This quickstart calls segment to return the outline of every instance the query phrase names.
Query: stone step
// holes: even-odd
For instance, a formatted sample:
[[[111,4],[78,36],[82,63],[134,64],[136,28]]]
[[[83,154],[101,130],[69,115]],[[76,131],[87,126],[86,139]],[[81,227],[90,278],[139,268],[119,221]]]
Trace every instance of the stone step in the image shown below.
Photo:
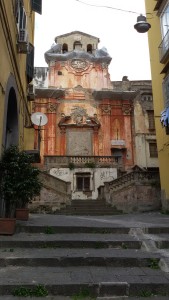
[[[99,210],[79,209],[81,210],[75,209],[62,209],[64,210],[57,211],[56,214],[62,214],[64,213],[66,215],[74,215],[85,216],[83,215],[92,216],[102,216],[111,215],[109,216],[114,215],[121,214],[120,210],[119,213],[114,211],[106,210]]]
[[[77,199],[79,200],[71,200],[71,205],[74,206],[91,206],[95,207],[104,206],[111,207],[111,205],[105,201],[103,200],[90,200],[92,199],[86,200],[87,199],[83,200]]]
[[[12,295],[17,287],[20,291],[21,287],[32,289],[40,285],[45,288],[49,295],[58,296],[58,295],[67,296],[79,295],[80,293],[89,297],[107,296],[139,296],[155,294],[162,295],[169,294],[169,275],[158,270],[151,270],[148,268],[124,268],[102,267],[63,267],[37,267],[9,266],[5,268],[0,268],[0,295]]]
[[[68,296],[53,296],[37,297],[39,298],[35,297],[24,297],[18,296],[20,297],[10,295],[6,296],[2,296],[2,294],[0,299],[3,300],[73,300],[73,298]],[[85,300],[91,300],[91,297],[90,299],[85,298]]]
[[[82,204],[80,203],[84,203],[91,204],[89,203],[97,204],[101,203],[102,204],[103,203],[104,204],[108,203],[104,200],[100,200],[96,199],[98,200],[88,199],[83,199],[85,200],[79,199],[73,199],[72,198],[71,203],[79,204],[78,203]]]
[[[149,297],[133,297],[128,296],[116,297],[117,296],[113,297],[97,297],[96,300],[145,300],[145,299],[146,298],[146,300],[168,300],[169,299],[168,296],[164,297],[166,296],[152,295]],[[55,300],[54,298],[53,300]],[[62,300],[61,298],[60,300]]]
[[[169,235],[169,227],[167,223],[165,227],[163,226],[155,227],[157,226],[143,228],[144,233],[151,234],[166,234],[168,233]]]
[[[99,207],[79,206],[76,207],[70,206],[63,208],[59,211],[57,212],[63,213],[67,213],[78,214],[76,213],[83,214],[88,214],[92,216],[93,215],[98,215],[96,214],[103,215],[109,214],[111,215],[115,215],[122,214],[122,211],[114,209],[115,208],[109,207],[105,207],[107,206],[101,207]]]
[[[101,209],[105,208],[108,209],[112,209],[112,207],[107,205],[101,204],[98,205],[94,204],[96,205],[92,204],[73,204],[70,206],[68,207],[77,208],[86,208],[97,209]]]
[[[69,234],[47,234],[43,233],[39,234],[38,233],[34,233],[27,235],[23,233],[18,233],[11,237],[5,236],[1,236],[0,243],[0,248],[8,247],[12,248],[16,247],[27,248],[42,248],[46,247],[48,248],[52,247],[55,248],[59,247],[65,248],[63,247],[76,248],[95,248],[93,249],[102,248],[121,248],[140,249],[142,242],[137,240],[135,237],[124,234],[101,234],[91,233],[85,234],[87,233]]]
[[[105,266],[117,268],[118,267],[145,267],[161,269],[158,265],[160,259],[160,255],[152,253],[148,253],[143,251],[124,249],[91,249],[87,248],[83,249],[56,248],[43,248],[39,249],[35,248],[27,249],[28,248],[17,249],[19,248],[11,249],[1,248],[0,253],[0,267],[11,266],[19,266],[38,267],[42,266],[55,267],[83,266]]]
[[[33,297],[29,298],[12,296],[1,296],[1,300],[23,300],[27,299],[32,300],[145,300],[145,297],[136,297],[122,296],[104,297],[92,297],[79,298],[74,295],[70,297],[68,296],[64,296],[58,295],[60,296],[46,296],[45,298],[43,297]],[[146,300],[168,300],[169,298],[164,296],[154,295],[153,297],[153,295],[150,297],[146,297]]]
[[[158,300],[169,299],[169,274],[163,266],[168,256],[167,250],[157,248],[155,242],[160,242],[164,240],[168,240],[167,232],[163,233],[158,233],[157,220],[155,219],[154,223],[149,223],[150,213],[145,220],[144,215],[137,218],[133,215],[129,217],[123,215],[119,217],[76,217],[60,215],[31,215],[29,221],[25,222],[21,221],[17,222],[17,233],[12,236],[0,236],[0,300],[22,300],[23,297],[11,296],[16,288],[20,295],[25,292],[29,293],[33,296],[31,291],[36,289],[48,292],[48,296],[42,298],[49,300],[78,300],[82,299],[91,300],[124,300],[128,299],[135,300],[141,299]],[[148,232],[152,226],[156,227],[155,233]],[[29,299],[34,300],[38,297],[24,297],[24,299]],[[161,228],[165,226],[161,222],[161,216],[159,220]],[[42,300],[40,296],[38,299]]]
[[[23,300],[27,299],[34,300],[71,300],[145,300],[145,297],[136,297],[124,296],[102,297],[89,297],[81,298],[75,295],[71,296],[72,297],[67,296],[63,296],[59,295],[60,296],[46,296],[45,298],[43,297],[33,297],[29,298],[12,296],[1,296],[1,300]],[[150,297],[146,297],[146,300],[168,300],[169,298],[164,296],[154,295],[153,297],[153,295]]]
[[[122,212],[122,211],[112,208],[113,207],[105,202],[107,201],[99,200],[90,200],[92,199],[87,200],[83,200],[77,199],[78,200],[73,200],[71,201],[71,205],[63,208],[60,209],[62,210],[55,212],[58,214],[68,214],[73,215],[71,214],[78,215],[108,215],[121,214]]]
[[[166,240],[164,239],[162,240],[158,241],[160,240],[156,241],[155,240],[156,247],[160,249],[169,249],[169,240]]]
[[[82,226],[77,223],[77,225],[67,226],[66,224],[65,226],[61,225],[54,225],[48,224],[40,225],[36,226],[31,224],[31,222],[26,222],[20,221],[17,223],[17,227],[16,232],[43,233],[50,230],[55,233],[100,233],[104,234],[108,233],[117,234],[128,234],[130,229],[129,227],[107,227],[105,223],[101,226],[90,226],[89,224],[85,226]],[[62,216],[57,216],[60,217]]]
[[[153,240],[154,240],[155,244],[158,249],[169,249],[169,234],[167,233],[159,233],[155,234],[153,234],[149,235],[151,234],[147,235]]]

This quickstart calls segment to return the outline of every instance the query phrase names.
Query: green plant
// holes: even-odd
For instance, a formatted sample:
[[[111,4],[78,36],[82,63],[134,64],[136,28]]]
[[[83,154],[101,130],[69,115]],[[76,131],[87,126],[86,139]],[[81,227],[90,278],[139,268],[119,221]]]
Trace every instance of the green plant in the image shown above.
[[[48,291],[47,290],[44,286],[40,285],[39,285],[35,287],[32,292],[34,293],[32,294],[36,297],[44,297],[48,295]]]
[[[123,242],[121,246],[122,248],[123,249],[128,249],[128,246],[124,243]]]
[[[149,262],[149,267],[152,269],[159,269],[159,264],[157,263],[159,263],[158,259],[150,259]]]
[[[161,213],[167,215],[169,215],[169,210],[162,210]]]
[[[12,248],[8,249],[3,249],[2,252],[14,252],[14,249]]]
[[[48,226],[47,228],[46,226],[45,233],[46,234],[54,234],[55,232],[55,231],[52,227]]]
[[[139,294],[140,297],[151,297],[153,295],[151,291],[149,290],[142,290]]]
[[[40,297],[46,297],[48,294],[48,292],[46,288],[42,285],[38,285],[33,288],[27,288],[22,286],[15,289],[12,294],[14,295],[12,296],[27,297],[33,297],[31,296]]]
[[[75,295],[74,294],[72,300],[78,300],[88,298],[90,297],[90,291],[86,288],[82,289],[81,288],[80,292]],[[92,299],[91,297],[90,299]]]
[[[94,245],[95,250],[96,249],[100,249],[105,248],[105,245],[104,244],[100,242],[96,242]]]
[[[32,296],[31,289],[24,287],[18,287],[20,288],[16,288],[13,292],[13,294],[12,292],[13,296],[17,296],[24,297]]]
[[[85,162],[85,167],[88,168],[95,168],[95,163],[93,162],[87,162],[86,164]]]
[[[0,192],[4,201],[4,213],[3,213],[5,217],[13,217],[15,213],[15,208],[25,208],[27,204],[31,201],[33,197],[39,195],[42,185],[42,184],[39,178],[39,169],[34,167],[31,162],[32,160],[31,156],[24,151],[20,151],[17,146],[11,146],[5,150],[2,156],[0,163],[1,176],[0,187]]]
[[[68,166],[70,170],[73,170],[75,167],[74,163],[70,162]]]

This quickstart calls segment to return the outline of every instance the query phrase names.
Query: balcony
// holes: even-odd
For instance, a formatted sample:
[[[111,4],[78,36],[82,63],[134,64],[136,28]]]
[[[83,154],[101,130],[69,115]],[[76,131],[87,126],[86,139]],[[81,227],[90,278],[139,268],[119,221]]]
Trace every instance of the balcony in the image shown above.
[[[164,107],[169,107],[169,75],[167,75],[163,81],[162,85],[163,87],[164,102]]]
[[[70,166],[70,164],[74,166],[75,168],[82,167],[89,167],[106,167],[111,168],[109,167],[117,168],[121,170],[123,170],[123,163],[116,158],[111,156],[44,156],[44,163],[47,168],[65,168]]]
[[[166,63],[169,57],[169,30],[168,30],[161,43],[159,46],[159,54],[160,62],[162,63]]]

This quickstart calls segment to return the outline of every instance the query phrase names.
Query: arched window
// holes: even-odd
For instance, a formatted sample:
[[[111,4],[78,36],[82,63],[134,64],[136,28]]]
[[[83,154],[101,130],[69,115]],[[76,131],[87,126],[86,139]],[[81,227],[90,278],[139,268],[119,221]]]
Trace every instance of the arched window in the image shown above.
[[[65,42],[62,47],[62,53],[64,53],[68,52],[68,46]]]
[[[7,148],[11,145],[18,145],[19,140],[18,133],[18,118],[17,105],[17,101],[15,92],[14,88],[11,88],[9,93],[8,102],[7,112],[6,125],[5,144],[5,148]]]
[[[87,46],[87,51],[88,53],[92,53],[92,46],[93,45],[89,44]]]
[[[81,50],[82,46],[82,45],[79,41],[75,41],[74,44],[74,48],[73,46],[74,50]]]

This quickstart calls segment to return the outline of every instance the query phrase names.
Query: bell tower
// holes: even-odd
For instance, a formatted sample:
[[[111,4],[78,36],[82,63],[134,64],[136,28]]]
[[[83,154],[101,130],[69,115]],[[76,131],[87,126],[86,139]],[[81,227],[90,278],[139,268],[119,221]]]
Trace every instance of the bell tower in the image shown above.
[[[83,88],[102,89],[107,88],[111,88],[110,76],[108,72],[108,67],[111,61],[111,58],[107,52],[106,48],[98,49],[99,38],[90,35],[79,31],[75,31],[73,32],[58,36],[55,39],[56,44],[49,50],[45,54],[45,59],[49,67],[49,87],[60,88],[74,88],[80,86]]]

